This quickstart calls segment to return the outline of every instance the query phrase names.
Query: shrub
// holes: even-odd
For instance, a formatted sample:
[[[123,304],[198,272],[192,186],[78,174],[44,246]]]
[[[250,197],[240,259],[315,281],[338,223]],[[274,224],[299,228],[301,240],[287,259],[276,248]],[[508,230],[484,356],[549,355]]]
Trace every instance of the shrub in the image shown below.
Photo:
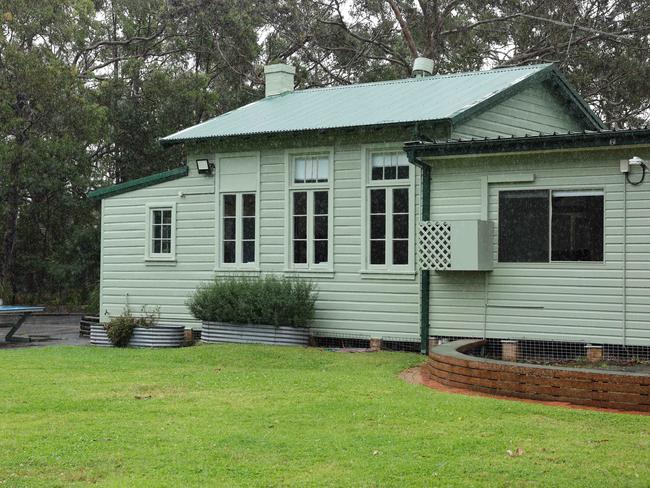
[[[159,316],[159,308],[155,308],[153,312],[146,312],[146,307],[142,307],[142,316],[133,316],[127,306],[121,315],[114,317],[104,325],[104,327],[112,344],[117,347],[126,347],[133,333],[134,327],[153,327],[158,322]]]
[[[260,278],[235,278],[217,279],[212,283],[199,287],[189,299],[187,305],[194,316],[199,320],[213,322],[225,322],[237,324],[262,324],[280,326],[306,327],[313,317],[315,302],[315,291],[312,283],[271,276]]]

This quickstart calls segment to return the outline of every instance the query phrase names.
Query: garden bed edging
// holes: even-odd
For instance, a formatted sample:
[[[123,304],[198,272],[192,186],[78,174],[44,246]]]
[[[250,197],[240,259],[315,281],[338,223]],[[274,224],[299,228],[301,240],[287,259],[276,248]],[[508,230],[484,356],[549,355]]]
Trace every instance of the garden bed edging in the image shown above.
[[[128,344],[129,347],[179,347],[183,346],[185,337],[185,327],[181,325],[163,325],[165,326],[143,327],[135,327],[131,338]],[[97,346],[114,347],[107,334],[103,324],[91,324],[90,329],[90,343]]]
[[[310,336],[309,329],[296,327],[284,326],[260,325],[254,324],[242,325],[220,322],[210,322],[204,321],[202,326],[201,337],[202,342],[209,343],[247,343],[281,345],[299,345],[308,346]]]
[[[495,395],[500,395],[546,401],[569,403],[594,407],[650,412],[650,375],[638,373],[571,368],[519,363],[470,356],[462,353],[482,346],[486,342],[481,340],[458,340],[433,348],[424,369],[431,379],[446,386]]]

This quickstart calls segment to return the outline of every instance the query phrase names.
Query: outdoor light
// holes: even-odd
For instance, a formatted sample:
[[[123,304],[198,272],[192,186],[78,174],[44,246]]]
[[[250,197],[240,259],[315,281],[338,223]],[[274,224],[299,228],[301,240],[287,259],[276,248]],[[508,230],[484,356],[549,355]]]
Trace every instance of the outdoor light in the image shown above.
[[[647,162],[643,159],[637,156],[635,156],[630,159],[629,160],[629,164],[632,165],[647,165]]]
[[[197,169],[199,174],[211,174],[213,165],[210,163],[208,159],[197,159],[196,162]]]

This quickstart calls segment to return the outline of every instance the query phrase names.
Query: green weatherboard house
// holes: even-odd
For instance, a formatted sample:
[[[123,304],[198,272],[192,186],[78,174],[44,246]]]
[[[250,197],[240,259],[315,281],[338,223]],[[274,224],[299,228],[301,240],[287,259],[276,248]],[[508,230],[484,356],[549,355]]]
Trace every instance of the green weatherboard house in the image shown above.
[[[479,337],[650,346],[650,181],[640,183],[650,156],[650,129],[609,131],[553,65],[538,65],[429,77],[429,61],[418,58],[413,78],[355,85],[294,91],[294,68],[286,65],[266,66],[266,98],[161,139],[162,145],[186,144],[189,156],[185,167],[91,192],[91,196],[102,199],[101,313],[103,321],[129,307],[160,305],[162,323],[199,327],[184,305],[189,294],[201,283],[220,277],[271,273],[312,280],[318,287],[317,313],[311,331],[316,336],[415,342],[425,353],[430,337]]]

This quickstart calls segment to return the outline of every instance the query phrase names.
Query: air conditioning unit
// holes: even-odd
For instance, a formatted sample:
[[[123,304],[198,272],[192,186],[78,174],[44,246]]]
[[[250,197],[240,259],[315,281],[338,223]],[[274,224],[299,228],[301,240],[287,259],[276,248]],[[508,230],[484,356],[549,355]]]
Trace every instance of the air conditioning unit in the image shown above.
[[[440,271],[489,271],[493,269],[493,222],[483,220],[460,220],[458,221],[426,221],[420,222],[418,232],[418,260],[420,269]]]

